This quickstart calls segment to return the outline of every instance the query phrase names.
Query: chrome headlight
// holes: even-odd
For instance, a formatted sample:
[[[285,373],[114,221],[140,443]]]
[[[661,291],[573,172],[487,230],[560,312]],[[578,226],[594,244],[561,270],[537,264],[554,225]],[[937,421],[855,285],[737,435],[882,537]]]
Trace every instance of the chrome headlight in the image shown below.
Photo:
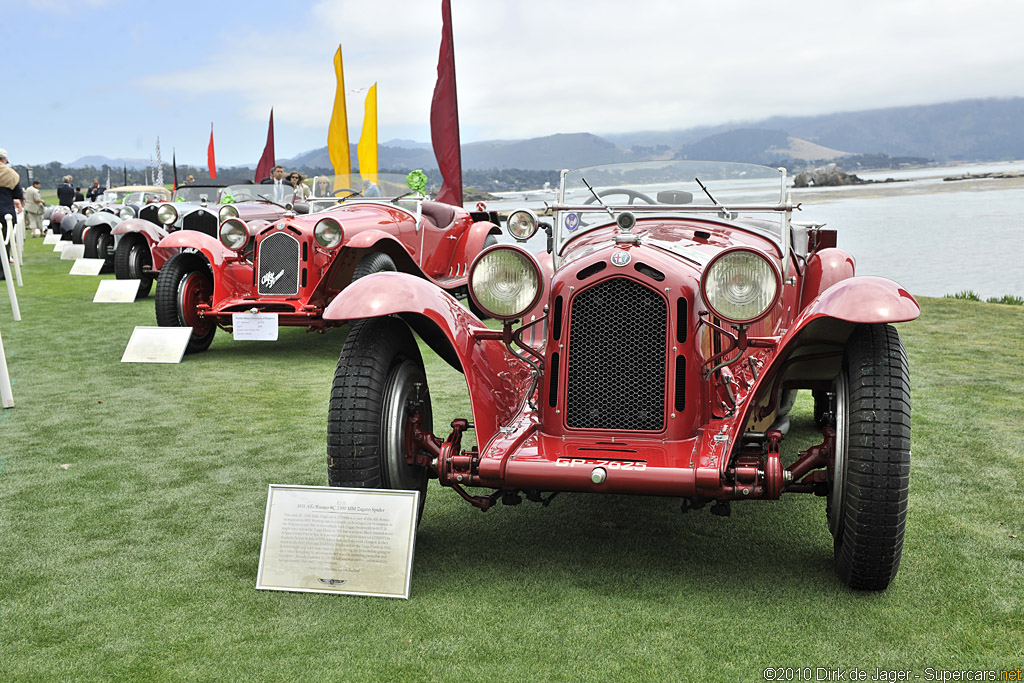
[[[537,216],[531,210],[517,210],[510,215],[507,221],[507,230],[511,236],[520,241],[525,241],[531,238],[538,231],[539,223]]]
[[[90,216],[95,212],[93,208],[89,207],[87,207],[83,210],[83,214],[88,217],[89,216]]]
[[[219,220],[223,221],[229,218],[238,218],[239,214],[237,210],[234,206],[224,205],[219,209],[218,214]]]
[[[469,292],[476,305],[490,316],[497,319],[508,320],[520,318],[537,304],[543,292],[540,267],[532,256],[518,246],[508,245],[496,245],[483,252],[472,264],[469,271]]]
[[[161,205],[157,212],[157,217],[160,222],[165,225],[170,225],[177,221],[178,217],[178,211],[171,203],[166,203]]]
[[[343,239],[344,235],[343,229],[341,225],[336,219],[330,217],[326,217],[317,222],[314,231],[314,235],[318,244],[327,249],[332,249],[339,245]]]
[[[221,223],[219,231],[219,236],[220,240],[224,246],[235,251],[241,250],[245,245],[248,239],[248,231],[244,222],[237,218],[228,218]]]
[[[714,315],[731,324],[747,325],[765,317],[778,300],[781,293],[781,275],[777,265],[761,252],[747,247],[737,247],[725,250],[713,258],[706,267],[701,280],[701,292],[705,303]]]
[[[133,208],[129,207],[123,207],[118,211],[118,215],[123,219],[131,219],[136,217],[136,213]]]

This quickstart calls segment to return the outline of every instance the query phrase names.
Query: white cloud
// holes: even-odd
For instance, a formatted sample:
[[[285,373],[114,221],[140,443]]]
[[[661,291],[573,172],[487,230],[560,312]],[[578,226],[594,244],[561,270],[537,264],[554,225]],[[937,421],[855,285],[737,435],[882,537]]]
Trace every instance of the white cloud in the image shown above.
[[[1024,21],[1024,4],[1007,0],[980,0],[971,4],[914,0],[871,0],[855,4],[796,0],[780,5],[751,0],[726,0],[716,3],[683,3],[654,0],[597,0],[555,3],[538,0],[452,0],[461,120],[465,139],[509,138],[577,131],[603,132],[677,128],[778,115],[810,114],[952,100],[966,97],[1024,95],[1024,57],[1017,34]],[[194,99],[211,97],[230,103],[240,120],[263,121],[273,105],[276,123],[325,133],[334,98],[333,51],[342,42],[347,89],[355,91],[377,81],[381,138],[413,135],[425,140],[440,37],[440,2],[322,0],[308,7],[292,6],[287,10],[297,21],[263,33],[221,31],[216,49],[198,64],[157,72],[143,80]],[[355,131],[361,122],[363,95],[348,97],[350,127]]]

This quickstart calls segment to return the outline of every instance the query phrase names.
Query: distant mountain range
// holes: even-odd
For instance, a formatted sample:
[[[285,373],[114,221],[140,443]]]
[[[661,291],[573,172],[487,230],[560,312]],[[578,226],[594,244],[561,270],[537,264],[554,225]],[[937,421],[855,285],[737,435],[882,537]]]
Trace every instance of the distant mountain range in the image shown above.
[[[587,133],[558,134],[523,140],[491,140],[462,145],[463,169],[506,169],[549,170],[623,161],[682,158],[766,163],[829,161],[843,156],[884,154],[894,157],[920,157],[941,162],[1024,159],[1024,98],[993,98],[802,117],[774,117],[764,120],[668,131],[641,131],[600,136]],[[384,169],[437,168],[431,144],[395,138],[379,145],[379,166]],[[331,167],[326,147],[277,160],[287,168],[327,169]],[[129,168],[146,168],[150,162],[137,159],[124,160],[89,155],[67,166],[73,167],[129,164]]]

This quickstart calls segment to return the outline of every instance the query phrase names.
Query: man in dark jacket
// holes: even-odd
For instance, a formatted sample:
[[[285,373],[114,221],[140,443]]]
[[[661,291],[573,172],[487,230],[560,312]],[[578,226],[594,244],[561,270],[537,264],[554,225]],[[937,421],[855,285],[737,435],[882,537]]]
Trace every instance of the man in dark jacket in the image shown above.
[[[63,206],[69,207],[73,204],[75,192],[73,186],[71,185],[72,177],[68,175],[63,177],[62,182],[57,188],[58,203]]]
[[[90,201],[94,202],[98,201],[100,196],[104,193],[106,187],[99,185],[99,178],[94,178],[92,185],[87,192],[86,195]]]

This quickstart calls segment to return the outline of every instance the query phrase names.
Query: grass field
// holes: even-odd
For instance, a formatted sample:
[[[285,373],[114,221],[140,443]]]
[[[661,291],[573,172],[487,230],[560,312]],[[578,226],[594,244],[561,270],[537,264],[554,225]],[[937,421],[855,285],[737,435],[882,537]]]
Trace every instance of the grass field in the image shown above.
[[[765,667],[802,667],[909,669],[926,681],[927,670],[1024,668],[1024,307],[924,298],[922,319],[900,326],[911,360],[914,414],[911,494],[902,569],[891,587],[881,594],[852,593],[834,576],[823,499],[805,496],[735,505],[730,519],[695,511],[681,516],[676,499],[562,495],[546,508],[530,503],[478,513],[450,490],[432,484],[418,536],[410,601],[261,591],[254,589],[268,483],[325,485],[327,399],[344,329],[320,335],[284,328],[277,343],[235,342],[221,331],[209,351],[174,365],[120,364],[120,356],[135,325],[155,325],[152,297],[134,304],[92,304],[98,279],[66,275],[71,266],[35,239],[26,246],[25,285],[18,290],[23,320],[14,323],[1,285],[0,322],[17,406],[0,412],[0,679],[313,680],[762,680]],[[469,413],[463,379],[425,349],[437,426]],[[802,396],[789,442],[814,443],[809,400]]]

